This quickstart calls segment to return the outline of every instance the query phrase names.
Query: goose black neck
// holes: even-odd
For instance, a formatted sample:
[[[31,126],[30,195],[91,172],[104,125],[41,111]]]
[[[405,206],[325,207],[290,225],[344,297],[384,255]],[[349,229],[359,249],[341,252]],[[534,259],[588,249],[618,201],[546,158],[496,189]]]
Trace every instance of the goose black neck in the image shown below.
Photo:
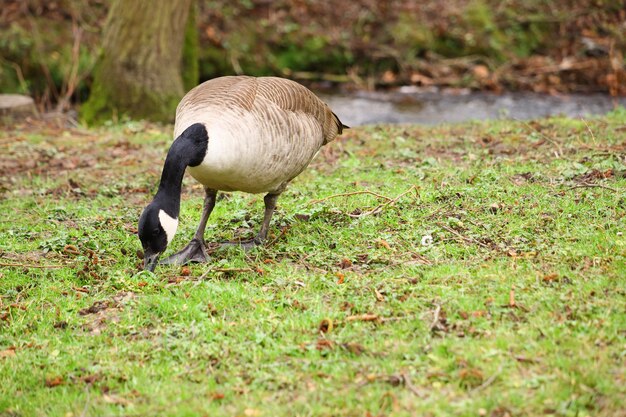
[[[187,128],[172,144],[168,152],[163,169],[160,182],[159,187],[154,199],[165,211],[168,214],[174,218],[178,218],[180,209],[180,202],[183,176],[187,166],[196,166],[200,164],[204,158],[206,154],[208,143],[208,135],[205,127],[201,123],[196,123]]]

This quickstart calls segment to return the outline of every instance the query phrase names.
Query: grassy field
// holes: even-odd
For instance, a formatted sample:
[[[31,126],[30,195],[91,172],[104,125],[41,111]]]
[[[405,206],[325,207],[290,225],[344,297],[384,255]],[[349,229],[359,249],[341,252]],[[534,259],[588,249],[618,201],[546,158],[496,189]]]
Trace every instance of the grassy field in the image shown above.
[[[214,249],[212,264],[157,268],[156,274],[141,271],[135,223],[154,192],[172,129],[134,122],[95,129],[60,129],[47,125],[18,127],[0,132],[0,416],[139,416],[172,415],[302,416],[309,415],[362,416],[412,415],[441,416],[626,416],[626,110],[619,109],[605,117],[582,120],[555,118],[527,122],[503,121],[434,127],[382,126],[351,129],[340,140],[328,146],[280,199],[268,245],[246,253],[238,248]],[[208,242],[253,236],[262,219],[262,197],[234,193],[219,199],[206,233]],[[200,215],[203,191],[190,177],[185,179],[180,229],[169,251],[183,247],[193,234]]]

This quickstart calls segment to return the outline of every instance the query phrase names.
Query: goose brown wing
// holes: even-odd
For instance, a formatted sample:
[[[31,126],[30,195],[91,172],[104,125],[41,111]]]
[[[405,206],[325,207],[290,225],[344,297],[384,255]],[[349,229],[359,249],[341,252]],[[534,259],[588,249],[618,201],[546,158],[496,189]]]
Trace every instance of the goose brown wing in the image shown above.
[[[201,113],[203,109],[219,107],[226,108],[239,108],[251,111],[257,98],[261,97],[283,110],[312,116],[319,123],[322,128],[324,144],[332,141],[345,127],[328,106],[307,88],[293,81],[276,77],[225,76],[204,82],[187,93],[177,107],[177,125],[180,118],[185,119],[188,114]]]
[[[258,85],[256,95],[272,102],[283,110],[299,113],[303,113],[312,116],[319,122],[322,127],[324,140],[324,144],[328,143],[335,139],[337,135],[341,133],[344,126],[338,118],[325,103],[321,100],[307,88],[293,81],[281,78],[273,77],[262,77],[257,79]]]
[[[240,107],[250,110],[254,102],[257,86],[256,78],[245,76],[224,76],[204,82],[188,92],[178,105],[177,110],[177,114],[193,109],[202,108],[207,108],[211,106]]]

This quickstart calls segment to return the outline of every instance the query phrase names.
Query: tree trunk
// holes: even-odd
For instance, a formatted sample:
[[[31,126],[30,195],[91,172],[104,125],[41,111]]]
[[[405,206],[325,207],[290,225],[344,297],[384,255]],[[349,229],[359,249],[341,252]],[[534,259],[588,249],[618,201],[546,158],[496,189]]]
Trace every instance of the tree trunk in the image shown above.
[[[192,0],[113,0],[105,26],[101,54],[95,69],[94,80],[89,99],[82,107],[81,114],[86,122],[100,122],[113,117],[126,116],[157,121],[173,121],[176,106],[183,94],[183,83],[181,73],[181,62],[185,29]]]

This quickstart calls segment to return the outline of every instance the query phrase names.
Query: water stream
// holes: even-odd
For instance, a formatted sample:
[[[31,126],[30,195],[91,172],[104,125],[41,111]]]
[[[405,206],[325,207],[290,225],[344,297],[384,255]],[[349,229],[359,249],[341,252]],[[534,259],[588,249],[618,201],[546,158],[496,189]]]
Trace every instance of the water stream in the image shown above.
[[[626,106],[626,96],[616,99],[604,94],[576,94],[555,96],[531,93],[513,93],[495,94],[476,92],[457,94],[417,91],[410,87],[405,87],[393,92],[373,92],[339,93],[319,92],[320,97],[327,102],[343,123],[352,126],[381,123],[409,123],[428,124],[455,123],[470,120],[505,119],[529,119],[554,115],[565,115],[577,118],[606,113],[614,109],[616,105]]]

